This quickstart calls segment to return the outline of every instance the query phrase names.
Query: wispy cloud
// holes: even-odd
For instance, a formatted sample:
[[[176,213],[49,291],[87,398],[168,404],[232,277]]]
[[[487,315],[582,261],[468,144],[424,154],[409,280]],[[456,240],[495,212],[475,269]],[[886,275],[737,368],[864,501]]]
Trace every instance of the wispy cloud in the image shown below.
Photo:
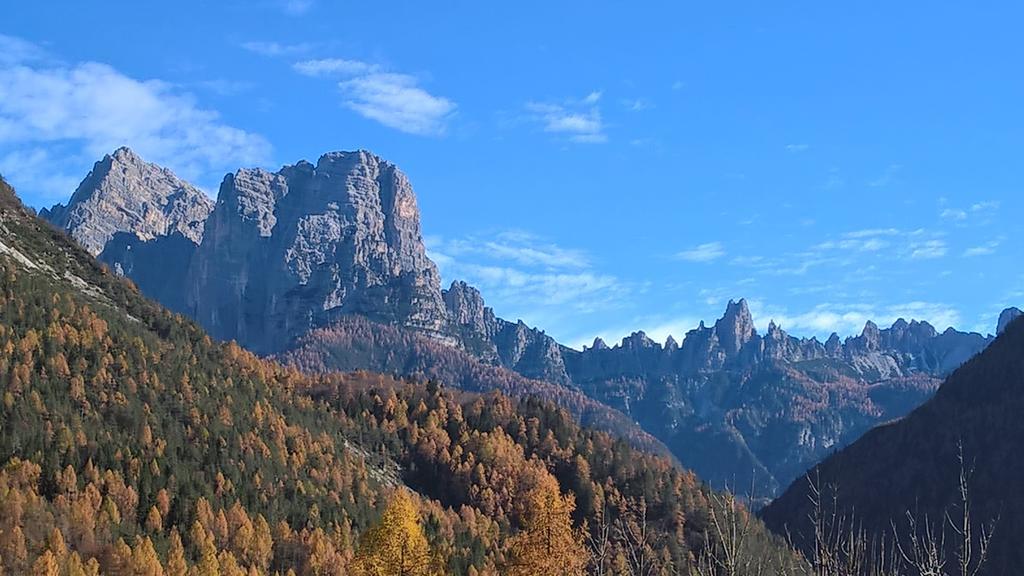
[[[343,105],[356,113],[394,129],[411,134],[436,136],[444,134],[449,120],[457,110],[457,105],[450,99],[432,94],[420,86],[418,78],[408,74],[389,72],[381,65],[352,59],[326,58],[299,61],[293,64],[293,69],[300,74],[313,77],[326,77],[340,79],[337,85],[343,97]]]
[[[915,242],[910,245],[910,257],[913,259],[933,259],[940,258],[946,255],[947,251],[947,247],[945,241],[938,239],[932,239],[919,242]]]
[[[649,110],[654,107],[653,103],[648,99],[640,97],[641,98],[625,99],[622,102],[623,106],[628,110],[634,112],[639,112]]]
[[[561,103],[543,102],[527,102],[526,109],[530,119],[541,124],[543,131],[564,137],[573,142],[582,143],[602,143],[608,140],[598,104],[603,93],[595,90],[580,100],[569,100]]]
[[[983,244],[968,248],[963,253],[963,257],[976,257],[994,254],[1001,243],[999,240],[994,240]]]
[[[287,44],[271,41],[249,41],[241,44],[242,48],[250,52],[269,57],[292,56],[308,52],[312,47],[309,43]]]
[[[945,208],[940,213],[940,218],[947,220],[961,221],[966,220],[968,216],[967,212],[961,209]]]
[[[148,159],[171,168],[187,179],[193,179],[240,165],[265,163],[270,157],[270,145],[263,137],[226,124],[216,111],[199,106],[194,96],[171,84],[158,80],[139,80],[126,75],[108,65],[99,63],[59,64],[40,63],[27,59],[0,67],[0,153],[8,160],[21,154],[23,158],[41,158],[36,150],[43,147],[94,160],[126,144]],[[28,162],[19,172],[28,189],[46,195],[58,195],[50,186],[55,182],[62,182],[62,177],[55,177],[54,166],[39,165],[43,173],[31,175],[28,168],[36,164]],[[22,55],[32,52],[22,48]]]
[[[803,143],[797,143],[793,144],[787,144],[785,147],[786,150],[791,153],[801,153],[806,151],[810,149],[810,145]]]
[[[300,61],[293,64],[293,68],[301,74],[314,77],[334,75],[349,76],[369,73],[379,71],[379,66],[356,60],[336,58],[328,58],[324,59],[315,59]]]
[[[914,301],[883,305],[871,303],[820,303],[808,310],[793,313],[783,307],[771,306],[755,298],[748,301],[755,324],[761,332],[765,331],[769,322],[773,321],[782,328],[797,336],[816,335],[823,337],[833,332],[844,335],[858,335],[869,319],[882,327],[889,326],[898,319],[927,321],[941,331],[947,327],[960,325],[961,316],[957,308],[941,303],[922,301]]]
[[[995,216],[1001,206],[1000,201],[984,201],[976,202],[965,208],[961,208],[944,206],[944,199],[941,200],[942,209],[939,214],[941,219],[961,225],[981,225],[989,223],[994,215]]]
[[[497,314],[515,319],[519,318],[553,331],[579,321],[588,315],[621,307],[628,298],[630,286],[613,275],[596,270],[589,255],[577,249],[563,247],[527,232],[512,230],[489,235],[458,238],[426,237],[429,255],[437,264],[446,280],[462,279],[479,288],[489,305],[493,306]]]
[[[837,238],[830,239],[816,245],[811,249],[810,254],[822,254],[842,252],[851,253],[874,253],[886,250],[892,258],[914,260],[941,258],[947,253],[947,246],[940,233],[930,232],[924,229],[902,230],[894,228],[873,228],[852,231],[842,234]]]
[[[701,244],[690,249],[682,251],[676,254],[677,259],[693,262],[700,262],[702,263],[714,261],[726,255],[726,251],[722,243],[718,241]]]
[[[43,49],[32,43],[16,37],[0,34],[0,65],[12,65],[32,61],[39,61],[47,58],[47,54]]]
[[[286,14],[297,16],[307,13],[315,4],[314,0],[281,0],[280,5]]]
[[[484,256],[491,259],[509,261],[521,265],[554,269],[566,268],[579,269],[590,267],[590,260],[586,253],[580,250],[564,248],[526,232],[514,230],[501,232],[490,238],[469,237],[449,240],[443,243],[443,251],[450,255],[459,257],[472,256]]]
[[[880,176],[868,182],[868,186],[877,188],[888,186],[896,181],[899,173],[902,169],[902,165],[898,164],[890,164]]]

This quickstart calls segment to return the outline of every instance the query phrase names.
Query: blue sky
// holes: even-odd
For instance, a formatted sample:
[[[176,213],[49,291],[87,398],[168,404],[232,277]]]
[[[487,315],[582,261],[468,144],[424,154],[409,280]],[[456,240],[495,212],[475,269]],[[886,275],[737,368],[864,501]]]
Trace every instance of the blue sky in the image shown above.
[[[1021,153],[1024,148],[1024,48],[1018,32],[1024,9],[1017,3],[775,3],[447,2],[350,3],[321,0],[257,0],[250,2],[104,2],[102,9],[79,2],[15,3],[5,7],[0,36],[0,171],[37,207],[66,199],[97,158],[123,144],[214,193],[223,174],[242,166],[277,167],[332,150],[367,148],[400,165],[417,189],[428,246],[446,281],[458,278],[476,284],[499,315],[541,326],[565,343],[580,344],[600,335],[611,341],[640,328],[660,339],[719,316],[729,298],[747,297],[762,329],[771,318],[797,335],[856,334],[868,317],[885,324],[901,316],[990,333],[1001,308],[1024,302]]]

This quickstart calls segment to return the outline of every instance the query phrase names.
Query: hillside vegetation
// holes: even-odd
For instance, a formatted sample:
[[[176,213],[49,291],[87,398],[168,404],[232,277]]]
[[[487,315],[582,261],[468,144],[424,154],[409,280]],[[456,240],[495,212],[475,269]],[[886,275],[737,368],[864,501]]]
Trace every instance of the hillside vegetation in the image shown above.
[[[0,181],[0,478],[0,566],[6,574],[524,574],[681,574],[726,544],[712,522],[727,512],[744,523],[744,557],[757,558],[757,570],[793,561],[792,555],[731,499],[708,491],[665,458],[640,451],[606,433],[580,427],[567,411],[536,399],[451,392],[440,383],[419,383],[366,372],[313,376],[258,358],[233,344],[215,343],[191,322],[142,298],[132,285],[112,275],[60,233],[30,215]]]

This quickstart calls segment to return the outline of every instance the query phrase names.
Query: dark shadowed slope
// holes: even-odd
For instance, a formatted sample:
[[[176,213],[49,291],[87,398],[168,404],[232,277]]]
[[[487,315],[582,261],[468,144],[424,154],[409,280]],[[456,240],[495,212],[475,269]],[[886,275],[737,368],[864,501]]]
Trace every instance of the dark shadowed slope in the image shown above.
[[[839,509],[855,516],[875,537],[889,533],[891,520],[901,521],[908,509],[921,518],[941,519],[947,511],[957,518],[958,446],[962,444],[964,456],[974,471],[970,478],[971,505],[977,538],[982,523],[998,518],[988,569],[989,574],[1019,574],[1024,562],[1024,462],[1020,457],[1024,435],[1024,320],[1018,319],[1010,323],[992,345],[952,374],[942,385],[933,398],[901,420],[871,430],[860,439],[814,468],[809,475],[820,487],[836,487]],[[809,533],[809,480],[805,478],[797,481],[762,513],[765,521],[778,532],[788,531],[806,546]]]

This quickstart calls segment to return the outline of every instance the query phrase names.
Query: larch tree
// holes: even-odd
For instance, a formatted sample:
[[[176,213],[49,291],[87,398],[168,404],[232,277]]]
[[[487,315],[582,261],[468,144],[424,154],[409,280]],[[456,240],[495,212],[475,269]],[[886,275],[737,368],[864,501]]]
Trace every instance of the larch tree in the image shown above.
[[[589,552],[584,544],[582,534],[573,528],[571,515],[576,506],[573,495],[561,495],[557,484],[552,478],[550,482],[543,482],[526,494],[522,531],[509,540],[509,564],[507,574],[511,576],[531,576],[541,574],[556,576],[582,576],[589,561]]]
[[[354,573],[360,576],[432,576],[437,573],[435,566],[436,562],[419,521],[419,514],[415,503],[409,494],[399,489],[392,497],[378,524],[369,530],[362,538],[354,562]]]

